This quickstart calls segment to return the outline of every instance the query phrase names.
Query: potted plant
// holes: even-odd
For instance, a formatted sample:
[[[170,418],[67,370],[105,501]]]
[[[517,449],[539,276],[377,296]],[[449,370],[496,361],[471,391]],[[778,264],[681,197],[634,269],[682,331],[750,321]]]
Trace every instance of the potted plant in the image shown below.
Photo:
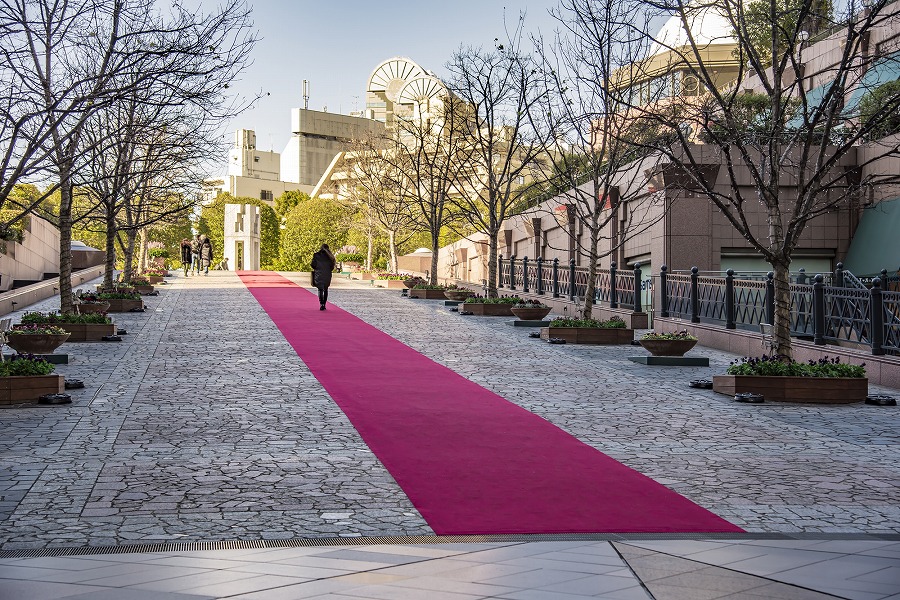
[[[428,284],[428,281],[421,277],[417,276],[407,277],[407,278],[403,280],[404,284],[407,288],[411,289],[419,285],[424,285]]]
[[[109,302],[103,299],[95,292],[91,292],[80,295],[75,305],[77,311],[81,314],[105,314],[109,308]]]
[[[430,300],[435,299],[444,299],[445,286],[438,284],[433,285],[426,282],[424,283],[417,283],[414,287],[409,290],[409,296],[412,298],[426,299]]]
[[[390,289],[400,289],[407,287],[404,280],[408,279],[410,275],[394,273],[380,272],[375,275],[373,285]]]
[[[64,392],[64,377],[60,375],[52,375],[55,366],[44,359],[28,354],[17,354],[8,360],[0,361],[0,405],[10,405],[25,402],[37,402],[41,396],[48,394],[58,394]]]
[[[477,296],[473,296],[466,299],[463,304],[463,312],[468,312],[480,316],[513,316],[512,307],[520,302],[520,298],[512,296],[508,297],[488,298]]]
[[[767,400],[787,402],[837,404],[861,402],[866,399],[868,391],[865,364],[855,365],[840,362],[840,358],[823,358],[801,363],[780,355],[755,357],[745,357],[730,364],[726,375],[713,376],[713,391],[733,396],[737,394],[749,393],[760,394]]]
[[[57,325],[43,324],[17,324],[7,334],[7,345],[19,354],[51,354],[70,337],[70,333]]]
[[[639,343],[654,356],[682,356],[696,345],[698,339],[684,330],[678,332],[660,333],[650,332],[645,334],[639,339]]]
[[[538,321],[543,319],[551,311],[551,307],[537,300],[527,299],[529,300],[521,300],[511,308],[512,313],[520,320],[529,321]]]
[[[467,288],[462,287],[455,284],[446,286],[444,290],[444,296],[449,300],[459,302],[463,302],[468,298],[476,295],[475,292]]]
[[[564,339],[567,343],[584,344],[598,344],[607,345],[632,343],[634,336],[634,330],[627,328],[623,319],[616,315],[607,320],[585,319],[566,317],[557,318],[551,321],[548,327],[541,328],[540,337],[545,340],[556,339]]]
[[[21,324],[50,324],[57,325],[71,334],[67,342],[100,341],[106,336],[115,335],[117,330],[111,319],[104,314],[70,314],[30,312],[23,314]]]
[[[105,291],[96,295],[101,300],[108,302],[108,312],[126,312],[138,310],[142,310],[144,307],[140,294],[135,291],[130,292],[122,291]]]

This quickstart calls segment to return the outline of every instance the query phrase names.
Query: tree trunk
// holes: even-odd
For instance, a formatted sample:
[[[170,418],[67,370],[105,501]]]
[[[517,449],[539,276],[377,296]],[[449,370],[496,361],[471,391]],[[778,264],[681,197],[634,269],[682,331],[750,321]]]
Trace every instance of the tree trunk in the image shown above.
[[[138,235],[139,243],[138,255],[139,257],[139,271],[142,272],[148,269],[148,246],[149,242],[148,235],[146,228],[141,228]]]
[[[114,281],[115,259],[116,225],[115,215],[113,211],[108,211],[106,217],[106,232],[105,251],[106,249],[104,280],[103,286],[107,288],[112,287]]]
[[[134,272],[134,252],[137,233],[132,229],[127,231],[126,236],[127,241],[124,253],[124,258],[123,281],[130,282]]]
[[[792,358],[792,343],[790,335],[790,298],[789,261],[777,261],[772,264],[774,275],[774,295],[775,305],[773,329],[773,340],[776,352],[781,355]]]
[[[589,253],[587,283],[583,303],[582,317],[587,320],[592,318],[592,311],[596,294],[596,275],[599,261],[598,250],[598,236],[594,233],[595,229],[592,232]]]
[[[487,297],[495,298],[499,296],[498,289],[497,271],[499,247],[499,231],[490,231],[489,236],[488,269],[487,278]]]
[[[389,272],[394,273],[398,273],[398,264],[396,248],[395,242],[396,234],[395,230],[389,230],[388,233],[389,249],[390,263],[389,268]]]
[[[365,269],[369,271],[373,270],[373,255],[374,245],[373,234],[370,226],[367,231],[367,256],[366,260]]]
[[[432,255],[429,275],[430,273],[429,281],[431,285],[437,285],[438,267],[438,261],[440,245],[439,233],[432,232]]]
[[[59,174],[60,178],[60,189],[59,225],[60,239],[59,278],[60,312],[64,314],[70,314],[74,313],[72,286],[71,238],[72,230],[72,197],[73,191],[71,181],[71,170],[68,164],[60,164]]]

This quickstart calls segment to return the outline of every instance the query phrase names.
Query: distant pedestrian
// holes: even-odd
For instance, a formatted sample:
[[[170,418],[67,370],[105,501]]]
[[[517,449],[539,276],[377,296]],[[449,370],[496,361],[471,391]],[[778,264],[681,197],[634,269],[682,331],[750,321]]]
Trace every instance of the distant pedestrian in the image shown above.
[[[202,244],[201,234],[196,234],[191,242],[191,251],[192,255],[191,262],[191,270],[199,275],[200,269],[200,252]]]
[[[210,240],[205,236],[201,236],[202,240],[200,251],[200,266],[204,271],[204,275],[208,276],[208,272],[213,259],[213,249]]]
[[[187,277],[191,268],[192,260],[192,248],[190,240],[188,238],[184,238],[181,243],[181,259],[185,277]]]
[[[318,290],[320,305],[320,310],[325,310],[328,297],[328,288],[331,282],[332,274],[336,264],[335,258],[327,244],[322,244],[321,249],[313,255],[311,262],[313,273],[313,284]]]

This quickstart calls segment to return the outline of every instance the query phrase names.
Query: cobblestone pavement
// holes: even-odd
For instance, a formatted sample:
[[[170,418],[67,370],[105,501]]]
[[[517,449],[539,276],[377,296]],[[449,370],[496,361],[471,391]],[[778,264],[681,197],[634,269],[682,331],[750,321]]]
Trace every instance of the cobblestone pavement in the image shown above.
[[[128,331],[121,343],[64,344],[71,361],[57,371],[86,381],[86,389],[72,391],[73,405],[0,409],[0,550],[179,541],[255,540],[432,534],[430,529],[233,272],[212,272],[209,277],[171,278],[158,297],[146,297],[147,312],[115,315],[116,324]],[[390,292],[336,278],[331,301],[446,366],[556,424],[587,443],[642,472],[751,532],[900,534],[900,509],[896,500],[900,486],[900,411],[870,406],[738,405],[723,396],[686,387],[688,380],[721,372],[735,357],[700,347],[694,353],[710,357],[712,368],[647,367],[626,360],[643,350],[631,347],[554,346],[529,338],[527,330],[508,326],[508,319],[458,316],[438,301],[410,300]],[[414,374],[402,389],[415,388]],[[31,308],[51,309],[51,300]]]

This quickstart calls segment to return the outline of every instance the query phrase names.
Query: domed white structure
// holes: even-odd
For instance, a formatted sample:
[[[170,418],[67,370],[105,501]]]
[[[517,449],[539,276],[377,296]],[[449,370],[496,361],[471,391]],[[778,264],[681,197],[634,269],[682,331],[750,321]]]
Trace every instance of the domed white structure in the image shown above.
[[[366,99],[366,117],[380,121],[389,127],[393,126],[397,117],[427,118],[431,115],[437,113],[442,105],[440,98],[447,94],[447,88],[436,76],[407,57],[395,57],[386,60],[376,66],[369,78]]]
[[[650,55],[654,56],[667,51],[684,47],[691,43],[688,33],[697,47],[701,48],[714,44],[734,45],[733,28],[730,20],[713,7],[705,6],[696,8],[686,7],[684,15],[678,14],[672,15],[658,32],[651,47]]]

